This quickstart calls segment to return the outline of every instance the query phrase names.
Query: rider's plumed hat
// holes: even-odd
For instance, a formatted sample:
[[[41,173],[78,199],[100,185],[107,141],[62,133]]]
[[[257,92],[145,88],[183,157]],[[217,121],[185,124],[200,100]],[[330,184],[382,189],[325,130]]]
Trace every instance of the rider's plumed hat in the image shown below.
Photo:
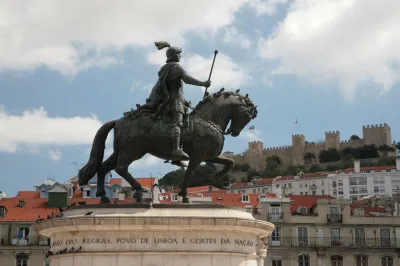
[[[170,44],[164,41],[158,41],[160,42],[155,42],[155,46],[160,50],[166,47],[168,47],[168,48],[166,52],[167,62],[171,61],[176,55],[181,53],[182,51],[182,49],[178,47],[171,47]]]

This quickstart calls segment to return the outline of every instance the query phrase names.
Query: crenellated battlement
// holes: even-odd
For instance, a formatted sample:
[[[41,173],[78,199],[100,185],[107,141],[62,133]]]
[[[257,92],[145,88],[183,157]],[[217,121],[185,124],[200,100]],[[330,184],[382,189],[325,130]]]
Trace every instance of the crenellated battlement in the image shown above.
[[[266,151],[283,150],[286,150],[291,148],[291,146],[277,146],[279,147],[275,147],[265,148]]]
[[[311,142],[313,143],[307,143],[306,142],[305,147],[324,147],[325,145],[324,141],[323,143],[317,143]]]
[[[359,143],[363,144],[365,142],[361,139],[357,139],[359,140],[344,140],[339,143],[344,144],[348,144]]]
[[[337,135],[341,133],[338,131],[325,131],[325,135]]]
[[[384,123],[385,124],[381,124],[367,125],[363,125],[363,129],[368,128],[390,128],[390,126],[388,124]]]
[[[325,150],[333,148],[337,150],[343,149],[349,147],[357,148],[365,145],[369,145],[373,144],[377,146],[385,144],[390,145],[392,144],[391,135],[391,128],[387,123],[382,124],[366,125],[362,126],[362,136],[357,132],[351,132],[356,135],[359,135],[360,139],[351,141],[349,140],[341,140],[340,135],[342,134],[337,130],[325,131],[325,140],[318,142],[306,142],[304,134],[296,134],[292,135],[292,140],[291,145],[270,147],[264,148],[264,143],[260,141],[253,141],[248,143],[249,151],[243,154],[243,158],[237,159],[242,163],[247,163],[254,169],[262,170],[265,166],[266,158],[274,155],[279,156],[284,164],[303,164],[304,153],[313,153],[317,155],[323,150]]]

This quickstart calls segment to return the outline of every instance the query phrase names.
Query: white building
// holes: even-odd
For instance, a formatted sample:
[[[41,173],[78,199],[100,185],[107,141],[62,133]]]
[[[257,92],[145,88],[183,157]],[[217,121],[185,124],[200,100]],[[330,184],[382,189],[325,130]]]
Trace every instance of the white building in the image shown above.
[[[396,158],[396,166],[360,167],[360,161],[354,161],[354,168],[348,169],[337,174],[332,174],[328,175],[329,183],[329,194],[337,198],[356,200],[361,199],[364,197],[372,196],[385,197],[400,197],[400,158]]]
[[[328,195],[329,191],[329,186],[327,177],[328,173],[313,173],[305,174],[301,172],[295,176],[279,176],[275,178],[272,183],[272,193],[278,195]]]
[[[268,194],[272,193],[272,189],[271,185],[272,181],[272,178],[260,178],[256,180],[254,180],[251,182],[245,182],[235,183],[226,188],[227,193],[232,193],[232,194],[236,193],[243,194]]]

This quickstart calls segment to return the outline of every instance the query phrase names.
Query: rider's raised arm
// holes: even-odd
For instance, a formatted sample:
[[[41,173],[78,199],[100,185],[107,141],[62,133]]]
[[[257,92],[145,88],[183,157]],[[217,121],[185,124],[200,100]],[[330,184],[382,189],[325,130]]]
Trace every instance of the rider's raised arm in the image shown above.
[[[176,70],[180,72],[181,79],[187,84],[198,86],[206,86],[205,82],[201,81],[200,81],[196,79],[190,75],[186,73],[182,67],[178,66],[175,67],[178,69]]]

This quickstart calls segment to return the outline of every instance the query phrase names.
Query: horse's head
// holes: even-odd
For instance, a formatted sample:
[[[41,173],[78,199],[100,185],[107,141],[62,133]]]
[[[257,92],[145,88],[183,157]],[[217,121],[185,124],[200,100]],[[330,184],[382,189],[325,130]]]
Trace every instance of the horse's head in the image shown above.
[[[234,97],[236,101],[233,105],[231,118],[229,130],[228,128],[227,133],[234,137],[239,136],[241,132],[244,128],[251,120],[256,118],[257,114],[257,108],[248,97],[247,93],[245,97],[237,93]]]
[[[239,135],[245,126],[253,119],[257,117],[257,108],[249,98],[247,93],[245,96],[240,94],[238,89],[236,92],[228,91],[222,89],[218,92],[210,94],[196,106],[195,111],[199,111],[205,118],[219,125],[224,132],[230,122],[230,126],[226,133],[235,137]]]

